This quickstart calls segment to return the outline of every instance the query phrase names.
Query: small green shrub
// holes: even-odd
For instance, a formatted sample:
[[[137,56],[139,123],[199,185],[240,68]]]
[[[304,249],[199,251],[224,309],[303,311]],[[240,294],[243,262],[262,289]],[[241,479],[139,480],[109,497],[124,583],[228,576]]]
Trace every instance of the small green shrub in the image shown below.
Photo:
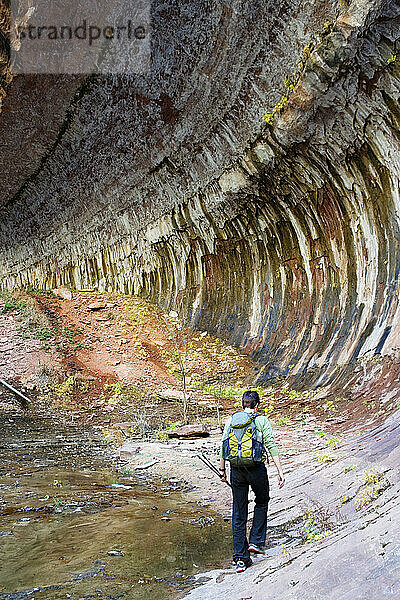
[[[6,314],[6,313],[15,311],[20,310],[26,307],[26,302],[20,301],[14,300],[16,299],[8,298],[4,303],[2,307],[1,306],[0,314]]]
[[[167,441],[169,440],[169,436],[167,432],[165,430],[161,429],[156,431],[156,437],[161,441]]]
[[[174,422],[168,421],[165,422],[165,426],[164,429],[167,430],[171,430],[176,429],[182,426],[183,425],[182,421],[179,420]]]
[[[79,401],[79,395],[82,393],[86,393],[90,388],[90,384],[88,381],[78,378],[74,375],[71,375],[62,382],[55,386],[54,393],[55,400],[54,404],[59,408],[64,409],[69,409],[75,402]]]
[[[326,463],[334,461],[338,459],[340,457],[336,454],[330,453],[327,453],[315,452],[312,457],[318,461],[318,463]]]
[[[277,425],[282,426],[286,425],[291,423],[291,419],[288,417],[284,417],[278,417],[276,421]]]
[[[274,113],[265,113],[262,117],[265,122],[269,125],[273,123],[274,119]]]
[[[180,421],[176,421],[172,422],[173,421],[166,420],[164,424],[163,428],[157,430],[155,435],[159,439],[163,441],[167,441],[171,438],[169,438],[168,431],[176,429],[182,426],[184,422]]]
[[[107,385],[109,386],[106,387],[112,391],[112,393],[108,400],[108,404],[111,404],[110,405],[122,402],[126,400],[126,395],[125,393],[123,384],[119,381],[115,382],[117,383]]]
[[[367,471],[362,472],[362,484],[375,484],[382,478],[383,474],[379,472],[376,469],[372,468]]]
[[[41,340],[41,341],[45,342],[53,338],[54,334],[53,330],[49,327],[34,327],[36,328],[31,328],[33,333],[32,337],[35,339]]]
[[[288,103],[291,95],[305,70],[307,62],[313,52],[327,35],[328,36],[332,31],[334,26],[334,22],[328,21],[330,22],[324,22],[322,30],[317,35],[314,39],[304,46],[302,53],[302,59],[298,65],[297,70],[288,77],[285,77],[284,81],[284,85],[286,89],[277,103],[276,103],[271,112],[265,113],[261,118],[269,125],[273,124],[275,115],[279,115],[284,109]],[[347,2],[347,0],[340,0],[340,2]]]
[[[335,402],[333,400],[329,400],[325,403],[324,403],[322,407],[324,411],[325,412],[329,415],[327,416],[331,416],[337,412],[338,410],[337,406],[335,406]]]
[[[367,506],[381,494],[384,489],[389,485],[387,481],[383,480],[383,474],[374,468],[372,468],[363,472],[361,478],[361,485],[356,495],[355,500],[356,511]]]
[[[348,473],[349,471],[354,470],[357,468],[357,465],[353,464],[351,465],[345,465],[343,469],[344,474],[345,473]]]
[[[341,441],[339,437],[334,435],[329,434],[319,429],[314,429],[314,434],[322,439],[322,440],[325,444],[333,447],[336,448],[340,442]]]
[[[306,509],[303,515],[301,525],[297,528],[303,542],[314,542],[325,538],[330,535],[335,526],[333,522],[333,516],[328,509],[323,507],[320,503],[314,501],[311,506]]]
[[[359,510],[369,504],[379,496],[380,490],[375,486],[368,486],[367,488],[363,489],[358,492],[355,500],[356,510]]]
[[[56,297],[54,293],[50,290],[43,289],[39,288],[28,287],[26,291],[27,291],[28,294],[51,297],[55,298]]]
[[[76,385],[76,381],[75,376],[72,375],[67,378],[64,382],[56,386],[56,396],[59,398],[66,398],[64,397],[72,398],[74,390]]]
[[[125,439],[125,437],[124,433],[120,430],[115,430],[106,427],[101,429],[102,434],[104,439],[107,444],[120,446],[124,443]]]
[[[131,470],[126,468],[125,468],[121,471],[121,475],[125,477],[130,476],[133,474]]]

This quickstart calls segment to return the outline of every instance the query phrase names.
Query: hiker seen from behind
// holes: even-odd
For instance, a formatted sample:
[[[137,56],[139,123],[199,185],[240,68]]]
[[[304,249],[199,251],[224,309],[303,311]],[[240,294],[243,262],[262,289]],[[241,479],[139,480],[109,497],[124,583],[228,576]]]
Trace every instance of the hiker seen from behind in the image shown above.
[[[278,484],[281,489],[285,481],[280,461],[279,452],[274,439],[270,423],[266,417],[256,413],[256,409],[260,402],[259,394],[255,391],[246,391],[242,397],[242,410],[234,413],[226,422],[222,438],[220,458],[220,469],[222,481],[227,481],[226,462],[230,462],[230,479],[233,497],[232,520],[233,546],[234,551],[233,558],[237,572],[243,571],[252,564],[250,553],[259,554],[264,552],[266,536],[268,502],[269,502],[269,482],[265,462],[268,452],[275,464],[278,472]],[[252,525],[248,541],[246,534],[246,528],[248,515],[248,500],[249,486],[253,490],[255,497],[255,505]]]

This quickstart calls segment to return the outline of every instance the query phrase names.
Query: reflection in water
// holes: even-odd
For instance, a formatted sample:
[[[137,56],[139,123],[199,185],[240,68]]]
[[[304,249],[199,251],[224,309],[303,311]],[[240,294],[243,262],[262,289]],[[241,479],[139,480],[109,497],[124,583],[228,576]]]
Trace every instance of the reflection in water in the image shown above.
[[[88,432],[80,431],[75,427],[60,427],[44,418],[28,418],[15,415],[0,416],[1,454],[0,481],[0,600],[101,598],[164,599],[193,583],[192,575],[213,566],[226,563],[231,555],[230,525],[214,514],[212,524],[200,517],[211,515],[209,511],[185,500],[184,494],[176,490],[176,484],[139,477],[123,476],[117,471],[117,462],[106,455],[106,451],[99,441],[92,441]]]

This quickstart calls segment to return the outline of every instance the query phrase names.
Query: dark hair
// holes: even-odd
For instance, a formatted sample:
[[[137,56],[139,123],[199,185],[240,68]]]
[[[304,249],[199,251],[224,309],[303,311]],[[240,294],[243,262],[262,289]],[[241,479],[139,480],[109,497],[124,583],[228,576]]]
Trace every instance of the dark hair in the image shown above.
[[[260,399],[258,393],[255,391],[247,390],[249,391],[245,391],[242,397],[242,407],[245,408],[249,408],[253,409],[254,408],[260,403]]]

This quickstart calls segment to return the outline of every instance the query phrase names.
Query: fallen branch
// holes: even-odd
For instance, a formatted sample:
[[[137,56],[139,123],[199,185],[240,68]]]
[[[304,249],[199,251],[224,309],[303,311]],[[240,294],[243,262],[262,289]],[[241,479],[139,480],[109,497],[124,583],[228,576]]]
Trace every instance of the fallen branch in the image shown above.
[[[151,467],[158,463],[158,460],[153,460],[155,461],[148,462],[144,464],[135,466],[134,469],[137,470],[146,469]]]
[[[31,402],[31,400],[19,391],[2,379],[0,379],[0,384],[12,392],[18,397],[23,400],[25,404],[29,405]]]

